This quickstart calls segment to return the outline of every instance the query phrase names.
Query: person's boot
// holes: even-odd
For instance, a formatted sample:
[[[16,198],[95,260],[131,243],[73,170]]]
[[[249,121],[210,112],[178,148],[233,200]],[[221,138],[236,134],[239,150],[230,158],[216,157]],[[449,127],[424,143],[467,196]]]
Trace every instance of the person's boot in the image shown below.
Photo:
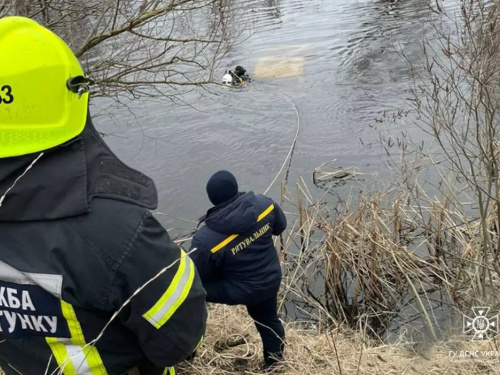
[[[283,372],[284,370],[284,364],[283,359],[269,358],[268,358],[263,361],[262,361],[260,365],[260,369],[262,372],[269,373],[276,373]]]

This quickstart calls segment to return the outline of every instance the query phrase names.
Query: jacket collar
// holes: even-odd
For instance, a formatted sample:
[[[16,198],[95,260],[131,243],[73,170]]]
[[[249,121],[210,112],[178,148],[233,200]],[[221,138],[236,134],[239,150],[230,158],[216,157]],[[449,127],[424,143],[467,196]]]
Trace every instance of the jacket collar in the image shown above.
[[[223,206],[216,206],[217,209],[209,213],[204,223],[211,229],[217,232],[227,234],[239,234],[246,233],[253,229],[257,223],[257,202],[255,194],[251,191],[249,192],[239,194],[234,201],[230,202]]]
[[[124,201],[150,209],[157,208],[157,192],[153,181],[143,174],[128,167],[119,160],[104,142],[95,129],[89,115],[84,131],[79,136],[59,147],[46,151],[26,174],[20,178],[6,197],[0,210],[0,221],[28,221],[60,219],[90,213],[92,198],[101,197]],[[0,159],[0,198],[14,184],[15,180],[25,172],[29,166],[41,153],[17,157]]]
[[[200,225],[205,222],[208,217],[213,214],[230,205],[240,197],[245,194],[244,192],[240,192],[232,198],[228,200],[210,208],[205,215],[204,215],[198,219],[198,223],[197,227],[198,229]]]

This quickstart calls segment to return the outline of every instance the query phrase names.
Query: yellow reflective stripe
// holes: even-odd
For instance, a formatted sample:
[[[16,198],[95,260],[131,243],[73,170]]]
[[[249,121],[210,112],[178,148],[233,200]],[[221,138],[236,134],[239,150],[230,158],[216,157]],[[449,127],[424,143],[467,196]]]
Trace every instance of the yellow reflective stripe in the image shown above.
[[[260,214],[257,220],[257,222],[261,221],[264,218],[274,209],[274,204],[271,204],[264,212]]]
[[[194,351],[197,351],[201,345],[202,345],[204,341],[204,337],[202,336],[199,342],[195,348]]]
[[[195,274],[195,269],[193,261],[189,261],[189,269],[188,278],[187,282],[182,291],[178,299],[174,302],[172,306],[164,316],[158,323],[162,325],[170,318],[186,299],[189,293],[192,286]]]
[[[84,335],[82,329],[75,312],[71,305],[61,300],[61,306],[63,315],[67,322],[71,337],[70,339],[54,338],[46,338],[46,341],[49,345],[59,366],[61,367],[62,371],[65,375],[75,375],[79,374],[92,375],[108,375],[97,349],[93,346],[86,344]]]
[[[186,269],[186,258],[183,254],[183,252],[181,249],[181,256],[178,269],[173,279],[165,293],[162,296],[149,311],[142,316],[156,326],[156,324],[159,319],[155,319],[155,316],[159,315],[162,309],[166,303],[173,295],[178,288],[181,279]]]
[[[67,375],[76,375],[76,371],[74,367],[72,362],[69,360],[69,356],[65,344],[61,342],[59,342],[57,338],[47,337],[46,340],[60,368],[60,373]]]
[[[175,367],[171,367],[169,368],[165,368],[165,371],[164,369],[163,375],[176,375],[176,372]]]
[[[92,375],[107,375],[107,372],[98,351],[94,346],[88,345],[84,348],[84,350],[88,362],[89,364]]]
[[[187,297],[191,289],[195,274],[195,269],[194,264],[190,258],[181,249],[181,258],[179,267],[168,289],[150,310],[142,316],[158,329],[159,329],[166,323],[177,310]]]
[[[85,342],[79,321],[77,319],[76,314],[72,306],[66,302],[61,300],[62,311],[65,318],[67,322],[71,336],[71,343],[77,345],[85,345]]]
[[[92,375],[106,375],[107,373],[101,358],[95,346],[86,344],[82,328],[76,316],[76,313],[71,305],[63,301],[61,301],[64,316],[68,322],[69,329],[71,334],[71,344],[80,346],[88,365],[88,369]]]
[[[236,234],[234,234],[232,235],[220,243],[216,246],[211,249],[211,252],[214,253],[220,250],[221,249],[233,240],[239,236]]]

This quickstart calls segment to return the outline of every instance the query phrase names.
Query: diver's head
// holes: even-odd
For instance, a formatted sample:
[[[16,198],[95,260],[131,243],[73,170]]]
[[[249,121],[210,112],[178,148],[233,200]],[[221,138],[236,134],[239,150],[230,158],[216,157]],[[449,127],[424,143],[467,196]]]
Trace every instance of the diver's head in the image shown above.
[[[246,69],[244,69],[244,68],[240,66],[236,66],[235,71],[235,73],[239,76],[241,76],[245,74],[246,73]]]

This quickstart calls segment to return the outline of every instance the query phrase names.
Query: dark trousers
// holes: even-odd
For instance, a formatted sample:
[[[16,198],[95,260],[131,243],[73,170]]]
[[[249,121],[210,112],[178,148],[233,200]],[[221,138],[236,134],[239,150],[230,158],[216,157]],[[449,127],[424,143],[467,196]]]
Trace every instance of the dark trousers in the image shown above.
[[[254,321],[257,329],[262,339],[264,352],[265,365],[271,365],[283,359],[283,353],[285,341],[285,332],[277,313],[277,296],[274,297],[261,303],[253,305],[247,305],[246,307],[249,314]]]
[[[245,305],[249,314],[254,321],[263,343],[265,365],[269,366],[283,359],[283,353],[285,342],[285,333],[277,312],[277,290],[273,297],[267,299],[261,302],[253,304],[244,303],[244,301],[237,301],[227,293],[227,285],[223,280],[207,283],[204,287],[207,293],[207,302],[232,305],[240,304]]]

